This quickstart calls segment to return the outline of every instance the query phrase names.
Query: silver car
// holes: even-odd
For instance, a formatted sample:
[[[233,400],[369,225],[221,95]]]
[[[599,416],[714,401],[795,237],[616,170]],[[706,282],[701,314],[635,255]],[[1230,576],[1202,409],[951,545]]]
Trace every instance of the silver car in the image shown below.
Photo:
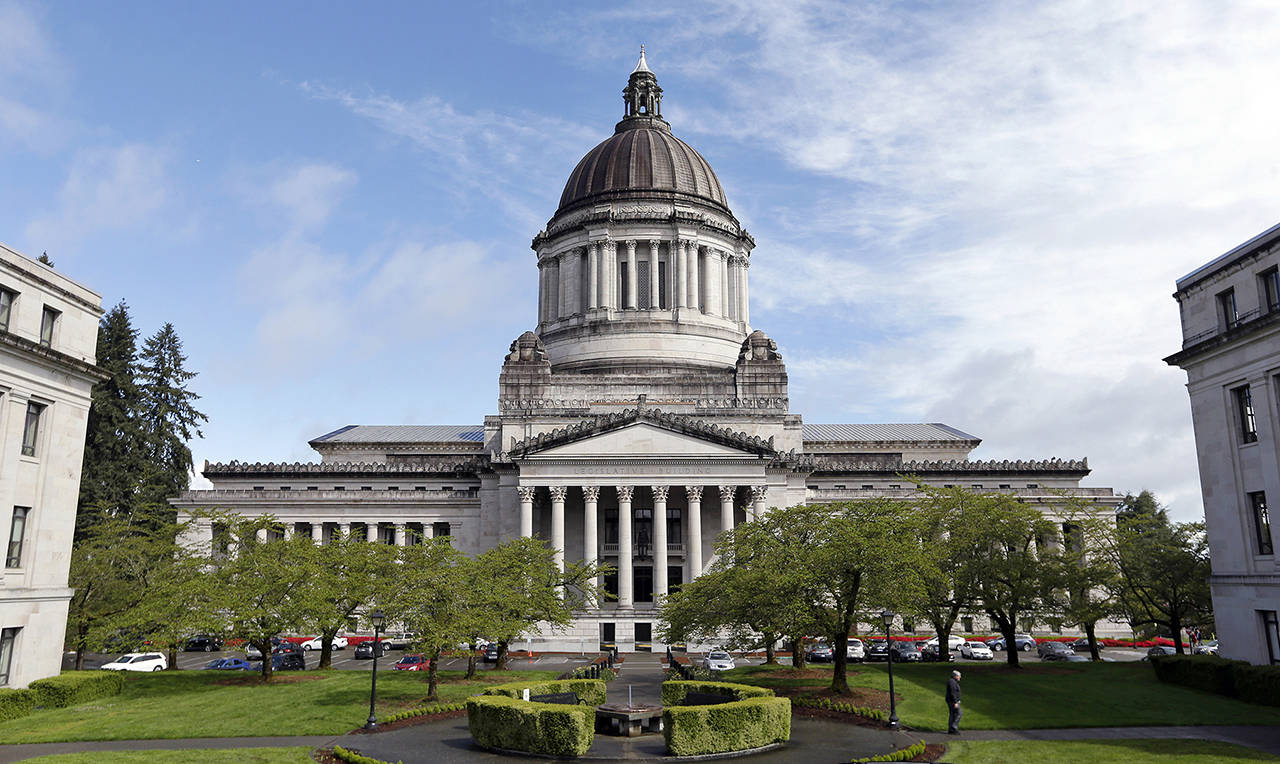
[[[727,652],[721,651],[712,651],[705,656],[701,664],[706,668],[713,671],[725,671],[734,669],[736,666],[734,659]]]
[[[856,638],[849,638],[847,641],[846,656],[848,660],[856,662],[863,662],[866,656],[865,652],[865,648],[861,640]]]

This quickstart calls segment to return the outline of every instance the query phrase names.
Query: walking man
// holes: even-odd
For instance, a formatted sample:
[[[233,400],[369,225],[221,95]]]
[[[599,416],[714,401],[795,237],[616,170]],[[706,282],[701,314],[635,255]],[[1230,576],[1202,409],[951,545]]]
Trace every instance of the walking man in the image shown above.
[[[960,671],[956,670],[952,672],[947,684],[946,699],[949,713],[948,734],[959,734],[959,724],[962,714],[960,706],[961,700]]]

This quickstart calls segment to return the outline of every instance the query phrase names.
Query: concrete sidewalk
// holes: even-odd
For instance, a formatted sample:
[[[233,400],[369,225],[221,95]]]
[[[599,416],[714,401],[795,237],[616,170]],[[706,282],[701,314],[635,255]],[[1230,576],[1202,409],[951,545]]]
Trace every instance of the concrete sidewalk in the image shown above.
[[[1151,726],[1010,730],[962,730],[959,735],[931,732],[911,733],[916,737],[930,743],[949,743],[957,740],[980,741],[1017,740],[1071,741],[1157,739],[1198,739],[1230,743],[1256,749],[1280,757],[1280,726],[1231,725],[1227,726]]]
[[[261,748],[274,747],[305,747],[315,748],[326,747],[343,740],[343,736],[298,736],[294,737],[250,737],[96,741],[19,744],[0,745],[0,764],[7,764],[34,757],[57,754],[110,751]]]

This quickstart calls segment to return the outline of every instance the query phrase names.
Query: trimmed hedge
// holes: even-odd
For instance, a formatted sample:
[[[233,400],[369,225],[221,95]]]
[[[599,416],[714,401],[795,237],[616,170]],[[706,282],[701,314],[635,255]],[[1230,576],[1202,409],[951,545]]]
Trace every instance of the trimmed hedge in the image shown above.
[[[388,762],[364,755],[335,745],[332,751],[333,757],[350,764],[389,764]],[[402,760],[397,764],[403,764]]]
[[[922,740],[910,746],[885,754],[878,755],[868,758],[857,759],[853,760],[853,764],[860,764],[863,762],[895,762],[910,761],[926,751],[926,743]]]
[[[662,706],[667,707],[680,706],[688,692],[697,692],[722,695],[731,695],[737,700],[760,697],[772,697],[774,694],[772,690],[755,686],[724,682],[692,681],[677,680],[662,682]]]
[[[19,718],[29,714],[35,709],[37,696],[35,691],[28,689],[20,689],[0,688],[0,721]]]
[[[522,700],[524,690],[528,689],[531,695],[538,695],[573,692],[588,706],[593,707],[605,703],[607,695],[607,686],[604,680],[573,679],[537,682],[513,683],[497,685],[485,689],[482,694],[489,696],[499,695]]]
[[[104,697],[119,695],[123,690],[126,683],[122,673],[110,671],[76,671],[34,681],[28,686],[36,693],[38,706],[49,708],[59,708],[77,704]]]
[[[1280,666],[1254,666],[1244,661],[1226,659],[1209,655],[1190,656],[1186,655],[1152,656],[1151,662],[1157,678],[1161,681],[1190,687],[1258,704],[1280,706]]]
[[[792,699],[793,706],[798,706],[822,709],[855,715],[879,721],[886,721],[888,715],[882,710],[870,707],[859,706],[839,701],[834,701],[829,698],[817,698],[800,696]]]
[[[548,755],[574,757],[584,755],[593,744],[595,712],[592,706],[526,702],[500,693],[470,697],[467,702],[469,729],[474,740],[483,747]]]
[[[791,704],[787,698],[771,697],[751,697],[746,699],[722,704],[701,706],[667,707],[663,713],[663,734],[669,754],[676,756],[694,756],[752,749],[789,740],[791,729]]]
[[[446,704],[435,704],[409,709],[386,716],[380,722],[386,724],[405,719],[463,710],[467,706],[462,702]]]

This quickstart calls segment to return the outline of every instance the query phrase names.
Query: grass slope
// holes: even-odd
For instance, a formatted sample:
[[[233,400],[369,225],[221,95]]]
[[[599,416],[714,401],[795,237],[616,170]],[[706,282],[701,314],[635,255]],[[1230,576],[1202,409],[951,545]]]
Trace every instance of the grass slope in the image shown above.
[[[253,675],[193,671],[130,675],[122,695],[67,708],[39,711],[22,718],[0,722],[0,739],[7,743],[138,739],[341,734],[363,724],[368,714],[370,675],[364,672],[332,671],[287,672],[265,686]],[[426,674],[378,672],[378,716],[422,704],[426,694]],[[543,671],[482,672],[477,680],[462,681],[462,672],[441,672],[441,702],[460,700],[495,682],[553,679],[557,672]]]
[[[1157,681],[1150,666],[1144,663],[1079,663],[1052,665],[1028,665],[1016,670],[1000,665],[961,665],[964,715],[961,729],[1017,729],[1147,725],[1280,724],[1280,708],[1260,706]],[[953,666],[942,664],[895,665],[894,674],[898,714],[903,724],[919,730],[946,730],[945,682]],[[827,694],[830,680],[781,678],[773,675],[786,667],[751,666],[725,672],[725,680],[768,686],[784,694]],[[863,665],[850,669],[849,685],[888,690],[887,670],[883,664]]]
[[[210,749],[159,750],[137,751],[92,752],[43,756],[26,760],[40,764],[315,764],[310,755],[312,749],[305,747],[289,747],[285,748],[249,748],[214,750]]]
[[[1021,764],[1059,764],[1066,761],[1075,764],[1161,764],[1172,761],[1182,764],[1232,764],[1236,762],[1271,762],[1280,760],[1260,751],[1230,744],[1200,740],[1162,740],[1053,741],[961,741],[950,744],[944,759],[952,764],[1005,764],[1012,761]]]

